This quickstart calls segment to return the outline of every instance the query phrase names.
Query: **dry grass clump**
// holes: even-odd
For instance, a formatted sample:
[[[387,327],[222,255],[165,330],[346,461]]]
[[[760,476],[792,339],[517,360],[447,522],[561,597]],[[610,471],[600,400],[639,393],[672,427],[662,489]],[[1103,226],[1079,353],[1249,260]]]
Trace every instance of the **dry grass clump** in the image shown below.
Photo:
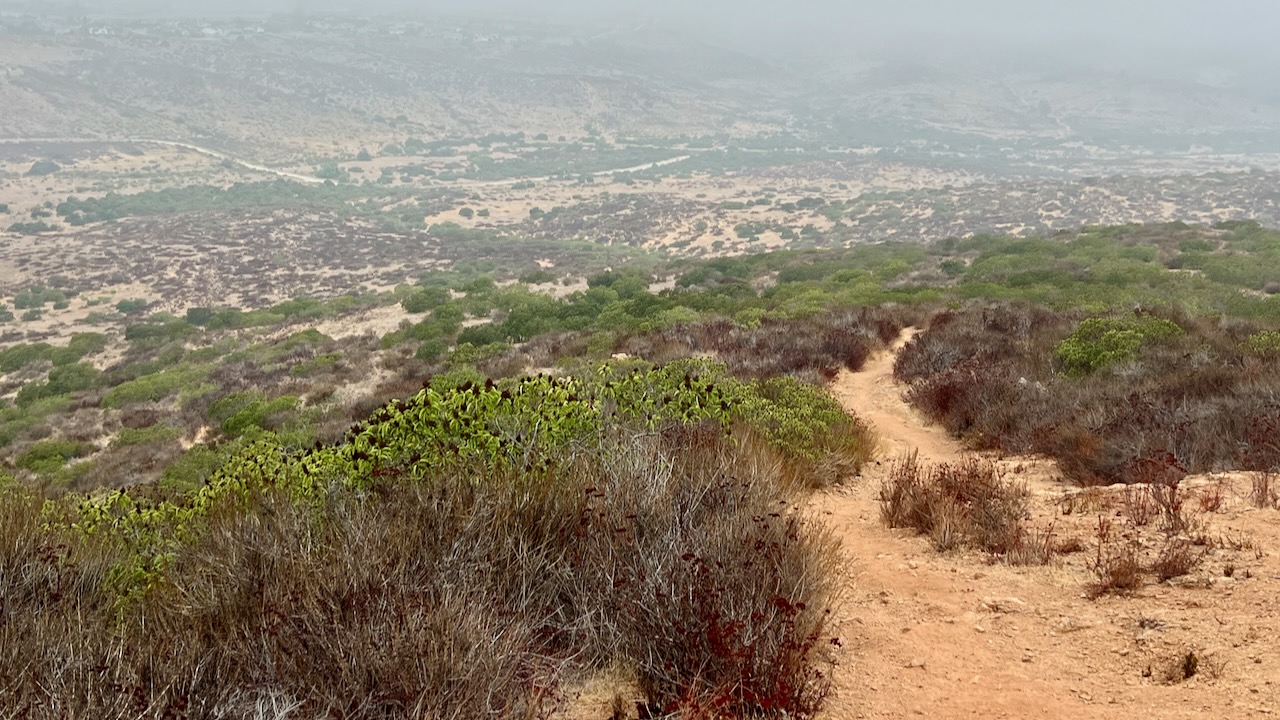
[[[921,465],[916,454],[897,460],[879,493],[882,518],[889,527],[909,528],[929,537],[937,550],[946,551],[966,547],[979,549],[1014,564],[1045,564],[1052,558],[1051,532],[1035,533],[1026,524],[1028,495],[1025,488],[1004,480],[995,464],[972,459],[953,464]]]
[[[1170,538],[1163,546],[1158,556],[1151,566],[1152,571],[1160,582],[1164,582],[1176,578],[1187,576],[1199,568],[1205,557],[1205,551],[1195,547],[1192,542],[1179,538]]]
[[[1270,471],[1257,472],[1251,480],[1250,501],[1255,507],[1262,509],[1271,508],[1280,509],[1280,475]]]
[[[638,679],[647,712],[654,716],[706,708],[727,715],[806,718],[817,711],[829,687],[828,615],[840,577],[838,543],[795,505],[762,455],[728,439],[717,426],[693,426],[636,436],[623,432],[555,468],[496,476],[465,470],[419,480],[386,476],[368,494],[333,490],[322,499],[303,502],[271,489],[215,511],[189,542],[177,546],[148,593],[127,601],[112,590],[130,551],[74,532],[41,529],[39,497],[0,488],[0,716],[125,718],[322,717],[545,718],[562,703],[564,682],[614,667]]]
[[[1141,587],[1143,580],[1143,570],[1141,560],[1141,548],[1136,532],[1119,533],[1110,519],[1099,517],[1095,534],[1096,552],[1088,566],[1093,579],[1087,587],[1089,596],[1095,598],[1114,593],[1122,594],[1132,592]]]
[[[1093,578],[1087,588],[1090,596],[1096,598],[1106,594],[1124,594],[1140,589],[1148,572],[1161,582],[1190,575],[1202,565],[1208,552],[1203,546],[1210,544],[1199,531],[1204,526],[1197,512],[1186,502],[1192,497],[1181,485],[1181,479],[1174,475],[1161,481],[1127,487],[1124,493],[1121,514],[1125,523],[1118,528],[1113,520],[1099,516],[1095,533],[1096,553],[1088,567]],[[1141,536],[1142,530],[1153,523],[1162,535],[1152,557],[1145,551]]]
[[[1188,535],[1194,531],[1199,523],[1197,510],[1188,503],[1193,498],[1182,485],[1187,473],[1170,453],[1141,457],[1134,461],[1132,477],[1139,483],[1128,489],[1126,496],[1126,510],[1130,512],[1129,516],[1135,525],[1146,524],[1139,522],[1144,513],[1149,516],[1145,520],[1156,519],[1160,530],[1168,537]],[[1146,500],[1127,500],[1135,494]]]
[[[1198,676],[1205,676],[1212,680],[1218,680],[1222,678],[1226,669],[1226,660],[1207,653],[1199,653],[1194,650],[1186,650],[1178,653],[1164,663],[1159,678],[1164,684],[1173,685],[1186,681]],[[1147,677],[1156,674],[1150,667],[1144,673]]]

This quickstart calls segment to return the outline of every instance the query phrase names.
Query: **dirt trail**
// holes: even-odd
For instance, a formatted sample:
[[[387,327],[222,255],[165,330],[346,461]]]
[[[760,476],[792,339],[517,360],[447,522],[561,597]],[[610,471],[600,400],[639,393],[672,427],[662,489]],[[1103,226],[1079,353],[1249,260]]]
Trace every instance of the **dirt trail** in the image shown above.
[[[903,400],[891,372],[896,353],[913,335],[908,331],[890,351],[872,359],[862,372],[840,374],[831,389],[844,406],[871,424],[881,438],[881,459],[850,485],[817,496],[816,507],[841,539],[850,564],[845,599],[834,620],[844,648],[835,676],[836,690],[824,718],[1041,718],[1071,720],[1141,716],[1169,718],[1216,717],[1268,717],[1276,711],[1280,666],[1270,639],[1260,639],[1259,627],[1276,628],[1275,585],[1262,583],[1223,594],[1214,590],[1155,586],[1132,598],[1083,599],[1083,555],[1049,568],[1017,568],[990,564],[981,556],[939,555],[922,539],[881,525],[876,495],[893,457],[915,449],[923,460],[946,461],[961,458],[966,452],[942,430],[923,421]],[[1001,461],[1007,472],[1026,482],[1033,493],[1033,519],[1047,524],[1060,522],[1054,501],[1064,493],[1051,463],[1021,459]],[[1204,657],[1232,656],[1219,680],[1202,676],[1171,686],[1145,675],[1159,676],[1166,661],[1179,657],[1189,642]],[[1088,532],[1083,517],[1079,528],[1070,526],[1064,533]]]
[[[944,462],[959,459],[963,454],[962,447],[942,430],[921,418],[901,397],[902,388],[893,379],[893,367],[897,354],[918,332],[912,328],[903,334],[889,352],[881,353],[869,360],[863,370],[857,373],[843,372],[832,386],[831,391],[844,407],[872,426],[881,442],[880,455],[884,458],[890,458],[916,450],[923,461]]]

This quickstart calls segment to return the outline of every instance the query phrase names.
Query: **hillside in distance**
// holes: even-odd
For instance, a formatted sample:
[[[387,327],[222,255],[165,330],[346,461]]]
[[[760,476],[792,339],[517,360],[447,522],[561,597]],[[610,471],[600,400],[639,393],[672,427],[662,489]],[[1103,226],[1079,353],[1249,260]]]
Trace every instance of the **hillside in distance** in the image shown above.
[[[896,50],[852,44],[832,52],[796,52],[764,42],[733,40],[701,28],[644,21],[539,22],[523,19],[416,16],[283,15],[258,19],[139,19],[9,13],[0,14],[0,100],[9,111],[0,116],[0,137],[155,138],[200,143],[276,163],[362,145],[375,146],[416,134],[432,139],[520,132],[574,138],[596,133],[645,141],[770,138],[794,147],[876,147],[940,161],[994,163],[1003,169],[1037,173],[1071,170],[1073,162],[1103,159],[1115,163],[1156,154],[1268,154],[1280,150],[1269,131],[1280,119],[1280,100],[1245,71],[1227,71],[1207,61],[1145,70],[1079,61],[1069,65],[1036,57],[995,56],[955,49]]]
[[[749,107],[768,103],[748,87],[718,88],[693,79],[682,67],[722,75],[726,85],[760,71],[732,56],[708,50],[633,46],[560,29],[393,20],[235,21],[79,21],[68,23],[43,18],[5,21],[0,93],[7,108],[0,133],[8,137],[82,136],[147,137],[201,141],[277,159],[299,152],[326,150],[333,141],[385,142],[411,133],[436,138],[518,132],[582,135],[590,128],[647,136],[700,135],[734,128],[730,116],[750,116]]]

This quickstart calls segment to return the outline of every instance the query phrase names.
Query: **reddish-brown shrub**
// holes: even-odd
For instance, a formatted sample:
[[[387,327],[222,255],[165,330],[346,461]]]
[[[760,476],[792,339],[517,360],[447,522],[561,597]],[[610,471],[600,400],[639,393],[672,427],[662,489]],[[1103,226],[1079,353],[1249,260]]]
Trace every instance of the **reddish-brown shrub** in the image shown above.
[[[1205,552],[1194,547],[1192,543],[1180,538],[1169,538],[1165,543],[1159,555],[1152,565],[1152,570],[1161,582],[1188,575],[1196,569],[1204,560]]]
[[[712,353],[734,374],[742,377],[763,379],[787,374],[830,379],[842,369],[857,370],[862,368],[870,354],[895,339],[904,325],[894,310],[876,308],[832,310],[815,316],[784,320],[765,318],[758,327],[742,327],[723,319],[676,325],[619,339],[613,350],[656,362],[702,353]]]
[[[1144,348],[1138,359],[1078,379],[1055,375],[1055,348],[1084,316],[1019,306],[977,304],[937,314],[927,330],[906,346],[895,364],[895,377],[910,386],[906,398],[930,417],[975,446],[1017,453],[1045,453],[1057,458],[1065,476],[1082,485],[1143,481],[1144,466],[1152,456],[1168,454],[1175,464],[1191,472],[1280,468],[1280,404],[1272,400],[1280,390],[1280,373],[1272,360],[1264,373],[1257,358],[1243,356],[1242,343],[1257,327],[1245,322],[1190,317],[1178,311],[1158,310],[1155,314],[1182,327],[1186,335]]]
[[[1094,579],[1088,586],[1089,595],[1095,598],[1111,593],[1129,593],[1141,587],[1143,576],[1140,547],[1135,532],[1119,534],[1110,520],[1099,517],[1095,533],[1096,553],[1088,567]]]

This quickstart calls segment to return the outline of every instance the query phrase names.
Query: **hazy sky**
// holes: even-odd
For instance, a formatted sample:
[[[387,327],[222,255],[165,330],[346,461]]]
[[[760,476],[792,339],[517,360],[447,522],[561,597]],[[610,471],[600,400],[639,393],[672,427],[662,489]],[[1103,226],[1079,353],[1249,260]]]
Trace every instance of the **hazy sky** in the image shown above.
[[[495,11],[539,17],[630,15],[656,17],[668,22],[682,20],[713,30],[720,36],[736,36],[751,42],[803,47],[809,40],[821,40],[823,45],[854,43],[891,47],[902,45],[905,51],[946,45],[948,50],[1011,45],[1057,53],[1095,53],[1124,62],[1179,60],[1189,55],[1280,58],[1274,37],[1280,32],[1280,3],[1275,0],[691,0],[435,0],[369,0],[385,7],[427,7],[450,11]]]
[[[784,20],[788,25],[814,24],[829,27],[833,21],[897,31],[954,32],[1028,31],[1041,32],[1140,32],[1150,35],[1172,34],[1187,39],[1226,41],[1273,36],[1280,27],[1280,5],[1273,0],[135,0],[135,4],[186,11],[233,7],[241,11],[282,11],[302,7],[332,9],[341,8],[362,12],[380,9],[408,10],[413,8],[459,12],[501,11],[553,18],[568,14],[583,15],[627,14],[693,18],[759,26]],[[128,4],[130,0],[77,0],[82,8]]]
[[[1173,60],[1188,54],[1280,58],[1273,39],[1280,30],[1280,3],[1275,0],[77,0],[83,10],[131,5],[164,12],[256,13],[287,12],[301,8],[369,13],[381,11],[420,11],[470,14],[497,13],[556,21],[589,18],[595,20],[621,16],[653,19],[662,23],[694,26],[719,40],[733,39],[783,48],[802,47],[815,40],[825,47],[846,42],[912,49],[943,45],[949,48],[1013,45],[1057,51],[1099,52],[1122,58],[1140,58],[1148,53]],[[1,5],[22,0],[0,0]]]

